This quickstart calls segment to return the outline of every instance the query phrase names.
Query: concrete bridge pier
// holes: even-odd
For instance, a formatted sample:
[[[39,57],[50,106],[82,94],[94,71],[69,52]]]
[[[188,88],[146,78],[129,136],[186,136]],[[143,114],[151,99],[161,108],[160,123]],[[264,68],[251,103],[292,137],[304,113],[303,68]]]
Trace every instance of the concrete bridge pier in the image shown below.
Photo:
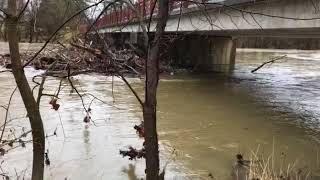
[[[172,50],[175,57],[174,59],[177,59],[180,64],[184,64],[188,65],[193,66],[195,71],[204,72],[230,72],[234,69],[235,61],[236,49],[236,45],[235,40],[230,37],[201,36],[187,36],[182,39],[176,41]]]
[[[223,38],[218,38],[216,37],[209,40],[208,44],[209,46],[208,53],[206,57],[207,59],[205,63],[203,65],[205,66],[202,68],[206,68],[206,65],[209,69],[207,70],[211,70],[217,72],[229,72],[233,71],[235,66],[236,48],[236,44],[235,40],[231,37]]]

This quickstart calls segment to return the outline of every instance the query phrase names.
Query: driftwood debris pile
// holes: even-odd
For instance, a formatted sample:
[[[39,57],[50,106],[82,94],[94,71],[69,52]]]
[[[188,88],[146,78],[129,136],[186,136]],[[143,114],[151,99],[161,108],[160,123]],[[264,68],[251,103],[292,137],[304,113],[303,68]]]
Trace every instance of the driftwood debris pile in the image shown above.
[[[139,76],[144,73],[145,65],[145,60],[137,55],[134,51],[130,49],[114,50],[101,50],[85,46],[80,43],[71,43],[67,46],[57,46],[53,48],[44,50],[34,59],[30,65],[31,66],[36,69],[46,69],[55,62],[55,65],[50,70],[47,74],[53,76],[66,76],[69,69],[72,73],[72,75],[83,73],[94,72],[101,73],[107,75],[128,75]],[[9,69],[11,68],[10,54],[0,54],[0,66],[3,66]],[[27,53],[21,53],[21,59],[25,62],[29,61],[34,56],[35,52],[31,52]],[[160,72],[166,71],[169,69],[167,65],[160,65]]]
[[[57,75],[61,73],[65,75],[68,68],[73,71],[87,71],[91,68],[88,66],[86,61],[91,60],[93,56],[86,53],[82,53],[71,47],[50,47],[50,49],[46,49],[41,52],[29,65],[30,66],[37,70],[46,70],[51,64],[55,63],[54,67],[51,67],[49,75]],[[8,69],[11,69],[11,61],[10,54],[0,54],[0,65]],[[33,57],[36,52],[22,52],[20,56],[24,64],[28,61],[33,58]]]

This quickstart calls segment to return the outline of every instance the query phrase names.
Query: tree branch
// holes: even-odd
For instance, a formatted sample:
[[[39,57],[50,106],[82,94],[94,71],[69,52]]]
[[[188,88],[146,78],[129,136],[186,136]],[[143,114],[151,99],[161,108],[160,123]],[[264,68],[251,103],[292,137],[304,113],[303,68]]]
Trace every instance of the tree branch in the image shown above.
[[[28,0],[23,8],[19,14],[17,19],[19,20],[26,9],[30,1],[31,0]]]
[[[17,89],[17,87],[15,87],[15,88],[11,94],[9,100],[7,107],[5,108],[6,110],[5,119],[5,123],[4,121],[3,127],[0,138],[0,142],[1,142],[3,137],[7,122],[8,118],[9,111],[11,103],[13,96]]]
[[[1,11],[4,15],[5,13],[5,16],[8,16],[6,17],[10,16],[6,11],[0,8],[0,13]]]
[[[283,56],[276,57],[272,59],[269,61],[263,63],[259,66],[250,72],[253,73],[257,71],[265,65],[271,63],[271,64],[278,60],[280,60],[286,57],[287,57],[287,55],[283,55]]]

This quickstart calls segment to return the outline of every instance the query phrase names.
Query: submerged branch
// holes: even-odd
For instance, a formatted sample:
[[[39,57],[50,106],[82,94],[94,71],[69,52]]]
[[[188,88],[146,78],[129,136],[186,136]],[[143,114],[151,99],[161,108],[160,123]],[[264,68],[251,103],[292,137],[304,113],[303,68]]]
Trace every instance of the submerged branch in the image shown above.
[[[283,55],[283,56],[276,57],[272,59],[269,61],[263,63],[259,66],[251,71],[251,73],[254,73],[260,69],[267,64],[271,64],[278,60],[280,60],[286,57],[287,57],[287,55]]]

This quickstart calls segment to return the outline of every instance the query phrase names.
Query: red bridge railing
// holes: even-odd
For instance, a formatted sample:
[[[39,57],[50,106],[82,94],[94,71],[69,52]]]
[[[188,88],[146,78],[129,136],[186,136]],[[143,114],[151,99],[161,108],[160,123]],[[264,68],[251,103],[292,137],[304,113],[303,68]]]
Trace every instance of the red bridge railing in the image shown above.
[[[138,20],[137,16],[137,12],[145,19],[149,18],[152,12],[152,10],[154,7],[153,16],[157,14],[158,9],[157,4],[155,5],[156,0],[139,0],[134,4],[135,10],[125,5],[117,5],[107,11],[96,23],[96,27],[99,29],[106,27],[124,25],[124,24],[136,22]],[[205,2],[209,2],[225,4],[231,5],[234,4],[246,3],[251,2],[257,0],[194,0],[190,1],[176,0],[170,0],[170,8],[169,6],[171,12],[177,10],[179,13],[180,8],[187,9],[193,8],[198,6],[196,2],[202,3]],[[83,24],[79,26],[79,31],[84,34],[90,26]]]
[[[110,26],[119,25],[137,21],[137,12],[144,18],[146,18],[150,16],[153,7],[156,1],[157,0],[139,0],[138,2],[134,4],[135,8],[135,10],[126,6],[116,6],[116,8],[111,9],[101,18],[97,21],[96,26],[99,28]],[[157,14],[157,7],[156,8],[155,6],[153,15]]]

